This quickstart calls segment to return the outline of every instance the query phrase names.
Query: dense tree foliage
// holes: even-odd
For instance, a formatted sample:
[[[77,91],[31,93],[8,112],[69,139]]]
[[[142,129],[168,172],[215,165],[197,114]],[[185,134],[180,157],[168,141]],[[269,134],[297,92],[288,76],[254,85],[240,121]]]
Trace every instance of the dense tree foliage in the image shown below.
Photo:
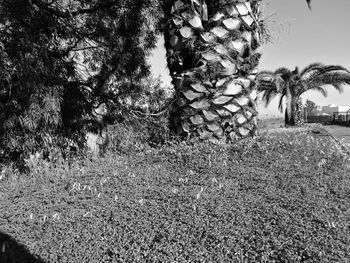
[[[311,100],[307,99],[305,105],[305,110],[307,114],[307,115],[311,115],[314,110],[314,108],[315,110],[317,106],[315,102]]]
[[[0,4],[0,147],[2,154],[30,152],[42,147],[58,144],[52,139],[69,132],[80,131],[91,122],[91,111],[101,103],[112,100],[114,105],[120,103],[119,97],[126,93],[134,92],[139,89],[141,80],[148,76],[150,72],[146,57],[155,45],[157,31],[155,25],[159,16],[157,2],[149,0],[125,0],[121,1],[111,0],[1,0]]]

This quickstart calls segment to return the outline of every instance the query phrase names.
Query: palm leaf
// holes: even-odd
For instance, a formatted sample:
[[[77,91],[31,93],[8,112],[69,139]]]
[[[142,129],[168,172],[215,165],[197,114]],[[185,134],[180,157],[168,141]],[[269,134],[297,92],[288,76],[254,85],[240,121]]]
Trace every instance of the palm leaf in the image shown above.
[[[306,0],[308,7],[311,11],[312,8],[311,7],[311,0]]]
[[[275,81],[275,76],[274,72],[270,71],[263,71],[259,72],[255,80],[258,91],[260,92],[268,90],[277,90],[277,87]]]
[[[320,92],[324,97],[327,97],[328,93],[327,92],[323,86],[309,86],[308,89],[307,89],[304,91],[313,90]]]
[[[300,74],[303,75],[308,72],[315,69],[315,68],[319,68],[323,66],[325,66],[321,63],[315,62],[317,63],[313,63],[305,67],[301,70]]]
[[[258,79],[260,76],[271,75],[272,76],[276,73],[274,71],[270,71],[266,70],[264,71],[260,71],[257,76]]]
[[[270,90],[265,90],[263,94],[262,101],[265,102],[265,107],[267,107],[270,103],[278,94],[277,90],[273,89],[268,89]]]
[[[285,96],[286,95],[281,95],[280,98],[278,106],[278,109],[282,114],[283,110],[283,100]]]
[[[277,68],[279,69],[275,70],[274,74],[277,75],[287,75],[291,74],[291,70],[287,68],[283,67],[280,67],[282,68]]]
[[[342,92],[343,91],[342,84],[346,84],[350,85],[350,75],[349,73],[341,72],[330,72],[313,78],[308,84],[312,86],[318,85],[316,86],[325,85],[331,85],[340,92]]]
[[[312,63],[301,70],[300,74],[303,79],[307,79],[308,77],[309,76],[316,72],[321,68],[325,66],[321,63]]]
[[[259,92],[261,92],[267,90],[275,90],[277,91],[276,83],[271,81],[262,81],[262,80],[257,82],[257,88]]]
[[[313,80],[312,79],[322,76],[329,73],[338,73],[342,72],[345,73],[349,73],[349,71],[345,68],[341,66],[335,65],[330,65],[332,66],[328,66],[314,67],[312,68],[307,71],[306,70],[302,76],[302,78],[309,82]]]

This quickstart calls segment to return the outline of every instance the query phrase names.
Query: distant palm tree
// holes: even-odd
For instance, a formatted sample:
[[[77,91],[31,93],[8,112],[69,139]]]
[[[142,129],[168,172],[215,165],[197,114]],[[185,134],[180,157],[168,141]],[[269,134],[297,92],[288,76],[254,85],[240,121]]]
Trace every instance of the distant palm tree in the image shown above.
[[[275,96],[280,96],[279,105],[279,109],[282,113],[283,103],[283,99],[286,98],[287,103],[285,125],[296,125],[296,116],[299,110],[298,103],[300,100],[302,94],[310,90],[315,90],[321,92],[326,98],[327,94],[325,85],[330,85],[340,92],[343,90],[342,84],[350,84],[350,72],[345,68],[341,66],[334,66],[336,65],[327,66],[320,63],[315,63],[306,67],[300,72],[297,66],[293,71],[283,67],[279,68],[274,72],[270,71],[263,71],[259,73],[256,79],[256,82],[258,90],[264,93],[262,99],[267,106]]]

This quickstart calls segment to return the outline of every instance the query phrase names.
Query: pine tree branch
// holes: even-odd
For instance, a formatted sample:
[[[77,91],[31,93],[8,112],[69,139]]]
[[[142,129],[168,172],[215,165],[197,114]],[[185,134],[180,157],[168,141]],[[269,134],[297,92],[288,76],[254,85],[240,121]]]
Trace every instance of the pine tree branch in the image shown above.
[[[109,9],[115,5],[116,5],[118,1],[111,1],[113,2],[98,4],[90,8],[82,9],[72,12],[71,15],[75,16],[85,14],[89,14],[97,12],[102,10]]]

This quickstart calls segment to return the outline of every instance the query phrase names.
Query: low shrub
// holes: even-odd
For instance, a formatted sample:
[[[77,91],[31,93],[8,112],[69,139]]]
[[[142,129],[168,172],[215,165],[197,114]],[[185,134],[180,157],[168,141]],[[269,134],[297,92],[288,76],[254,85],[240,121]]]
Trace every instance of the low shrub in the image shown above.
[[[350,196],[349,157],[327,138],[305,130],[294,132],[290,130],[243,140],[231,145],[216,145],[203,143],[166,145],[125,155],[113,154],[97,160],[81,159],[69,167],[42,169],[40,176],[34,174],[19,178],[15,183],[6,181],[0,182],[0,192],[4,194],[0,200],[0,222],[1,230],[26,246],[31,253],[47,262],[348,262],[350,257]]]
[[[142,117],[133,117],[122,122],[108,127],[108,133],[110,137],[110,144],[109,149],[111,152],[132,153],[149,149],[152,147],[157,147],[165,144],[171,140],[171,134],[168,127],[168,120],[166,116],[153,117],[146,115]]]

